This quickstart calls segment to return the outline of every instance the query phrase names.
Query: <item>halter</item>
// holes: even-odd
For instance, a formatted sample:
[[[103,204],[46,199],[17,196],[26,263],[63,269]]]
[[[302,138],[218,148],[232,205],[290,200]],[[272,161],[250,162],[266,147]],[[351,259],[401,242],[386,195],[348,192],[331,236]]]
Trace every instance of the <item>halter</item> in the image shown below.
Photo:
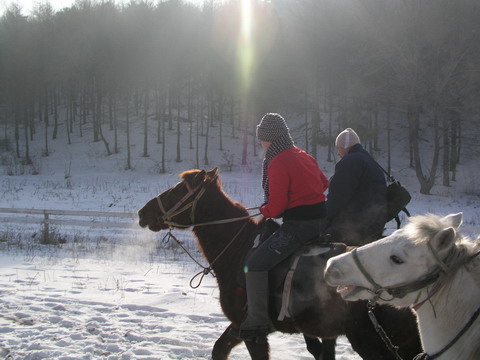
[[[215,181],[219,176],[214,176],[213,178],[198,185],[192,189],[188,182],[184,181],[188,191],[173,207],[166,211],[161,200],[161,195],[157,195],[156,199],[160,209],[163,214],[159,217],[164,223],[168,225],[171,230],[173,227],[184,228],[188,228],[194,226],[200,226],[222,224],[244,220],[261,214],[259,213],[239,217],[217,220],[201,223],[195,223],[195,210],[198,202],[204,194],[207,186]],[[190,216],[191,224],[180,224],[173,221],[173,217],[182,213],[189,209],[191,208]],[[198,192],[194,199],[190,202],[181,207],[184,203],[192,197],[198,190]],[[258,207],[254,207],[252,208],[247,208],[246,210],[260,209]]]
[[[368,312],[369,317],[375,329],[387,347],[393,354],[397,360],[403,360],[398,353],[398,347],[394,346],[382,327],[379,324],[373,312],[376,302],[380,297],[381,291],[386,291],[393,298],[381,300],[390,301],[396,298],[402,298],[409,293],[425,288],[437,281],[441,275],[460,267],[468,263],[480,254],[480,250],[454,266],[450,267],[440,258],[429,242],[428,247],[436,261],[438,265],[429,273],[428,273],[418,280],[408,284],[389,287],[384,287],[375,282],[373,278],[364,267],[359,258],[355,248],[352,252],[352,256],[356,265],[367,280],[373,286],[374,290],[366,289],[375,293],[375,297],[369,300],[367,304]],[[439,357],[454,345],[473,324],[480,315],[480,306],[475,312],[467,323],[457,335],[442,349],[438,352],[432,355],[425,353],[419,353],[413,360],[433,360]],[[433,292],[429,294],[425,300],[418,304],[417,309],[428,300],[439,290],[441,286],[436,286]],[[449,258],[450,252],[445,258]]]
[[[428,273],[418,280],[408,284],[386,287],[382,286],[377,283],[365,268],[359,259],[356,247],[352,252],[352,256],[356,265],[362,274],[373,287],[374,297],[367,302],[368,315],[376,331],[386,346],[393,355],[396,360],[403,360],[399,353],[399,348],[393,344],[383,328],[378,322],[373,311],[379,298],[385,301],[390,301],[396,298],[402,298],[409,293],[425,288],[437,281],[441,274],[446,268],[445,263],[439,259],[438,255],[434,252],[434,257],[441,265],[437,266],[429,273]],[[387,292],[392,297],[389,299],[383,299],[380,295],[383,291]],[[433,252],[433,248],[429,245],[429,249]]]
[[[156,198],[159,207],[163,214],[160,218],[163,222],[171,227],[173,226],[182,227],[189,227],[192,225],[183,225],[172,222],[172,218],[177,215],[191,208],[190,219],[194,224],[194,216],[195,208],[199,199],[202,197],[206,190],[206,186],[210,184],[217,179],[217,175],[210,180],[211,181],[201,183],[192,189],[188,182],[184,181],[184,183],[188,191],[176,204],[167,211],[165,209],[161,200],[161,195],[158,195]],[[193,201],[186,204],[182,208],[181,206],[194,195],[198,190],[198,193],[193,200]]]
[[[432,271],[423,276],[419,279],[410,283],[393,286],[384,287],[375,282],[373,278],[364,267],[359,258],[355,248],[352,252],[352,256],[355,263],[358,268],[367,280],[373,287],[373,291],[376,295],[373,301],[375,301],[379,298],[385,301],[390,301],[396,298],[403,298],[408,294],[425,288],[434,283],[438,280],[442,273],[446,273],[448,269],[444,262],[439,259],[438,254],[436,254],[431,246],[428,247],[432,252],[438,264]],[[379,296],[384,291],[393,297],[390,299],[384,299]]]

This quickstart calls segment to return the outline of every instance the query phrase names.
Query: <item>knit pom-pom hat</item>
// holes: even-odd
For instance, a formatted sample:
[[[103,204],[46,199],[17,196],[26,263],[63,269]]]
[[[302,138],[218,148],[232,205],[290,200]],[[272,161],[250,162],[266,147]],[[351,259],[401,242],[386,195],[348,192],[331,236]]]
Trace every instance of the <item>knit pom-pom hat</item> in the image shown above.
[[[351,128],[347,128],[341,132],[337,137],[335,142],[335,146],[339,148],[344,148],[346,149],[352,147],[352,146],[360,143],[360,139],[356,132],[352,129]]]
[[[283,117],[276,113],[268,113],[262,118],[260,123],[257,127],[256,134],[257,138],[262,141],[273,142],[283,136],[287,134],[289,135],[289,129]]]

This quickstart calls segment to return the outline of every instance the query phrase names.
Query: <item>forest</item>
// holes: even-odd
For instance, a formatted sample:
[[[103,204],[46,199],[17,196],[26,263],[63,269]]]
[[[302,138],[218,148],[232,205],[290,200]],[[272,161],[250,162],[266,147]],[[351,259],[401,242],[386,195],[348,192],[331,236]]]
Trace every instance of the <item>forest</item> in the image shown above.
[[[49,3],[38,3],[31,14],[25,15],[18,4],[8,5],[0,19],[0,151],[9,151],[26,165],[32,162],[32,151],[29,145],[34,139],[44,142],[41,156],[48,157],[50,141],[63,137],[69,145],[71,134],[94,136],[91,141],[104,143],[106,156],[123,151],[127,153],[127,168],[131,167],[131,132],[142,132],[142,155],[148,157],[152,145],[161,147],[160,172],[165,172],[166,152],[175,152],[176,161],[182,161],[181,142],[197,148],[196,167],[209,163],[208,148],[213,129],[219,140],[214,144],[221,151],[228,147],[229,138],[239,138],[242,144],[241,164],[248,163],[248,150],[255,152],[255,126],[265,112],[289,113],[299,119],[303,147],[315,157],[324,156],[326,161],[333,161],[333,141],[338,131],[348,126],[357,129],[369,151],[379,150],[380,138],[389,166],[394,136],[405,134],[410,167],[415,171],[422,194],[428,194],[437,181],[446,186],[455,180],[457,163],[466,155],[478,150],[480,94],[480,2],[475,0],[253,0],[205,1],[200,5],[175,0],[159,1],[136,0],[128,2],[78,0],[73,6],[55,12]],[[164,146],[169,133],[176,133],[176,148]],[[149,143],[152,127],[155,131],[156,144]],[[326,154],[319,154],[319,146],[328,146]],[[199,149],[199,137],[204,138],[204,149]]]

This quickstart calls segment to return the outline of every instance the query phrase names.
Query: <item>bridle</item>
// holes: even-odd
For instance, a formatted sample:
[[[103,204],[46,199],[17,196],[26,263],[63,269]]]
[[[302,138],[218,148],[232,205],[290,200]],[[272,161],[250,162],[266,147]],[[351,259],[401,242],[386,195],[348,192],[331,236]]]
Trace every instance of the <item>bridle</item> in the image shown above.
[[[161,211],[163,214],[159,216],[160,220],[169,226],[169,232],[164,236],[163,241],[166,242],[170,239],[173,239],[194,262],[202,268],[203,270],[193,276],[190,282],[190,287],[194,289],[199,287],[204,277],[210,273],[215,277],[212,266],[226,251],[235,241],[248,224],[248,222],[244,223],[239,230],[216,257],[211,261],[209,266],[204,266],[192,256],[192,255],[185,247],[172,233],[174,227],[185,229],[191,227],[230,223],[248,219],[259,215],[260,213],[238,217],[217,220],[200,223],[195,223],[195,210],[198,202],[205,193],[207,187],[217,180],[218,176],[216,175],[210,179],[201,183],[193,188],[190,185],[187,181],[183,181],[187,189],[187,193],[169,209],[167,211],[161,200],[161,194],[156,197],[157,202]],[[188,210],[190,208],[190,224],[180,224],[173,221],[174,217]],[[198,276],[201,276],[196,285],[192,284]],[[248,208],[245,210],[259,209],[258,206],[253,208]],[[193,196],[193,200],[185,203],[192,198]]]
[[[190,227],[191,225],[186,225],[178,224],[172,221],[173,217],[191,208],[190,217],[192,224],[194,223],[194,215],[196,206],[200,198],[202,197],[206,190],[206,186],[210,184],[218,177],[214,177],[212,180],[203,182],[192,188],[187,181],[183,181],[187,189],[187,193],[179,200],[168,210],[166,211],[161,199],[161,194],[156,197],[157,202],[162,213],[163,213],[160,217],[161,220],[171,228],[174,226],[184,228]],[[184,203],[192,197],[196,192],[197,194],[193,200],[184,205]]]
[[[357,249],[352,250],[352,256],[355,263],[362,274],[373,287],[373,290],[367,289],[375,294],[373,298],[369,300],[367,304],[369,317],[375,329],[388,348],[393,354],[397,360],[403,360],[398,353],[398,347],[394,346],[382,327],[379,324],[373,312],[378,299],[385,301],[391,301],[395,298],[402,298],[408,294],[428,287],[436,282],[441,276],[453,271],[473,260],[476,256],[480,255],[480,250],[464,260],[450,267],[446,264],[445,259],[449,258],[450,252],[443,261],[438,255],[429,242],[427,244],[437,264],[431,271],[415,281],[402,285],[384,287],[377,283],[362,264],[357,253]],[[436,353],[432,355],[425,353],[419,353],[413,360],[433,360],[439,357],[454,345],[473,324],[480,314],[480,306],[459,333],[442,349]],[[433,296],[440,288],[441,284],[436,284],[433,292],[429,293],[426,299],[414,306],[414,309],[417,309]],[[389,299],[385,299],[381,297],[381,292],[386,292],[392,297]]]
[[[428,273],[417,280],[410,283],[387,287],[379,285],[368,272],[363,265],[360,260],[357,253],[357,249],[353,249],[352,254],[353,260],[360,271],[367,280],[373,287],[373,290],[367,289],[374,292],[375,294],[374,300],[380,299],[384,301],[391,301],[395,298],[403,298],[408,294],[423,289],[436,282],[445,270],[443,266],[438,265]],[[382,291],[388,293],[391,297],[389,300],[381,297]],[[443,261],[441,265],[444,265]]]
[[[191,186],[187,181],[183,181],[187,189],[187,193],[170,208],[166,211],[161,199],[161,194],[156,197],[157,202],[162,213],[159,217],[162,222],[169,226],[170,230],[174,227],[182,228],[229,223],[247,219],[258,215],[261,213],[232,218],[223,219],[200,223],[195,223],[195,212],[198,202],[205,193],[207,186],[211,184],[217,180],[218,176],[216,175],[210,179],[199,184],[193,188]],[[189,217],[191,222],[190,224],[180,224],[174,221],[172,218],[188,210],[191,209]],[[247,208],[246,210],[260,209],[258,207],[254,207],[252,208]],[[185,203],[193,197],[194,196],[193,200]]]

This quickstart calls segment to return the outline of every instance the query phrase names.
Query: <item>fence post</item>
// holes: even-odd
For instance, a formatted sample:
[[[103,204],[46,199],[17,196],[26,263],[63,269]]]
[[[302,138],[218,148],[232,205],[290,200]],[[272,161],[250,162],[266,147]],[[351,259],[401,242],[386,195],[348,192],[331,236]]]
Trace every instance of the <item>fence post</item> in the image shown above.
[[[47,211],[45,209],[44,211],[44,221],[43,238],[43,242],[47,244],[50,242],[49,237],[49,216]]]

